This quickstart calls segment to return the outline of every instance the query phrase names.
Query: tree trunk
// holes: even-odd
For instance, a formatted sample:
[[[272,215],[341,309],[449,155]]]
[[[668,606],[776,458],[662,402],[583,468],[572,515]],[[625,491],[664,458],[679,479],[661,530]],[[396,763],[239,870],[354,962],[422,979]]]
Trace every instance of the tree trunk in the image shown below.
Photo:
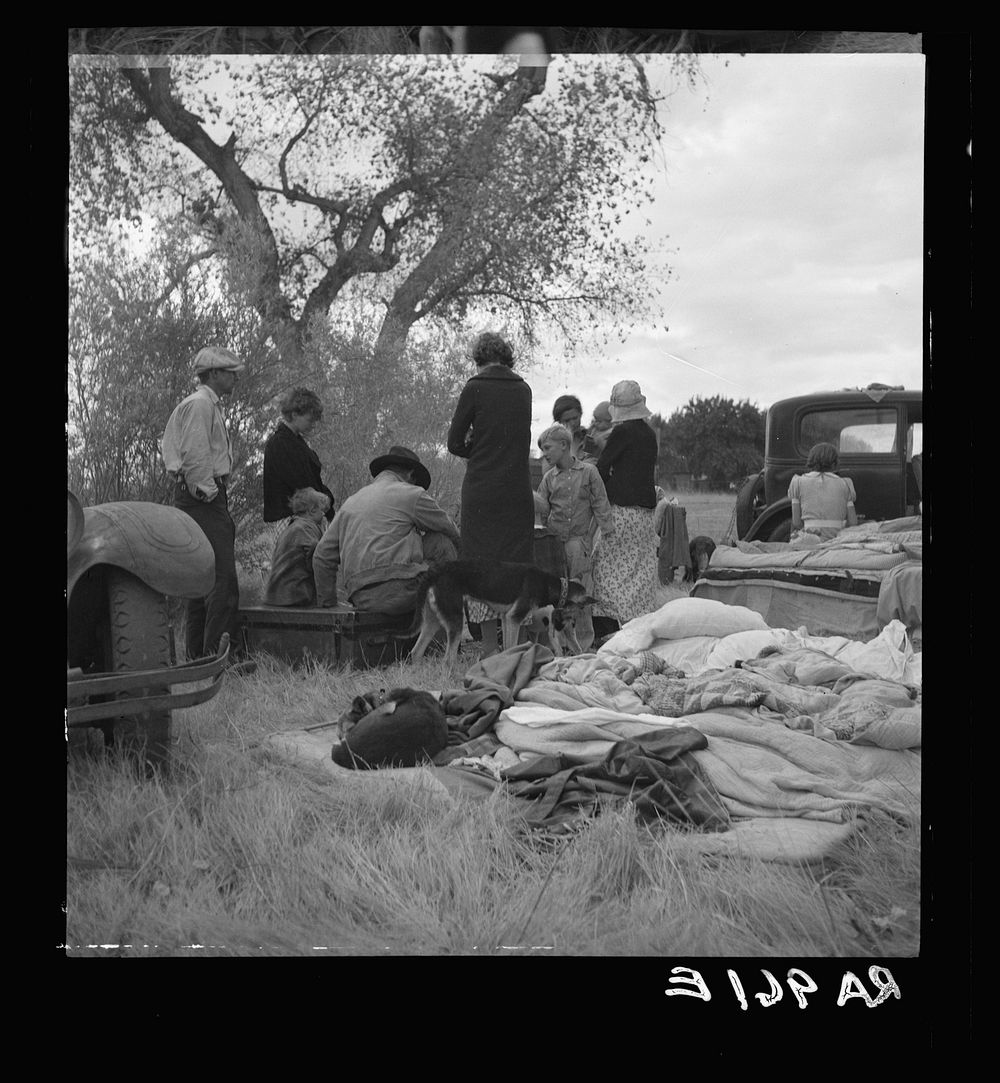
[[[133,92],[171,137],[185,146],[218,177],[241,222],[248,226],[257,243],[256,255],[261,264],[257,282],[251,301],[282,359],[295,360],[302,357],[302,329],[291,314],[291,305],[281,289],[277,243],[267,218],[260,206],[254,184],[235,159],[235,134],[221,147],[209,137],[194,114],[190,113],[172,93],[169,67],[150,69],[148,77],[138,69],[124,68],[122,73]]]

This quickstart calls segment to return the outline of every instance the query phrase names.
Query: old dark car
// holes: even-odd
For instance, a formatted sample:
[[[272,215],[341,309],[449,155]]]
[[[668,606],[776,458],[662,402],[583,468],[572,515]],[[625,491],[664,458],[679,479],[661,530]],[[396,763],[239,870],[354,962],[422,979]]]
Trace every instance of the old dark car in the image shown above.
[[[74,493],[67,491],[67,727],[100,727],[108,744],[117,736],[125,745],[142,750],[149,765],[162,766],[167,760],[172,709],[208,700],[218,691],[228,652],[228,638],[216,656],[174,666],[167,597],[182,598],[205,596],[214,585],[215,567],[213,550],[197,522],[178,509],[148,502],[126,501],[84,508]],[[170,691],[174,684],[199,685],[188,691]]]
[[[787,541],[790,533],[791,509],[787,494],[792,476],[804,472],[810,448],[820,442],[831,443],[839,449],[839,474],[854,481],[858,520],[885,520],[918,513],[922,499],[922,391],[874,383],[862,388],[817,393],[782,400],[769,407],[766,424],[764,468],[744,481],[738,494],[736,513],[737,536],[742,540]]]

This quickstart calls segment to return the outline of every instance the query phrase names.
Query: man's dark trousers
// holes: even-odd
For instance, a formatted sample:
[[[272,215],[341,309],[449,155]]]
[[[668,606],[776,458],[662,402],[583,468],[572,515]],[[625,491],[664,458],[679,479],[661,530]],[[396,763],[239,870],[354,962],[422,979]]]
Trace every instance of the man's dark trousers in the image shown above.
[[[225,484],[217,478],[218,493],[212,501],[200,501],[192,496],[183,482],[175,486],[174,505],[192,517],[202,529],[212,547],[215,557],[215,586],[206,598],[188,599],[186,621],[186,651],[188,660],[216,654],[222,633],[230,633],[231,654],[239,652],[238,627],[239,592],[235,558],[235,524],[229,512]]]

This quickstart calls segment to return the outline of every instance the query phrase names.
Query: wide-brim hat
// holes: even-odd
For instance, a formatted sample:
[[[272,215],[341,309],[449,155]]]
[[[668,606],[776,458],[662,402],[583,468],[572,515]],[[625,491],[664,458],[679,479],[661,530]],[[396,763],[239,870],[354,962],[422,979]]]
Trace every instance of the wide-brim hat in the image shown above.
[[[240,372],[244,371],[245,366],[239,357],[231,351],[222,347],[210,346],[200,350],[195,357],[195,374],[216,369],[235,372]]]
[[[614,385],[610,400],[610,409],[612,421],[617,422],[636,419],[645,419],[652,416],[651,411],[647,408],[645,396],[641,393],[640,385],[634,380],[623,380]]]
[[[400,467],[414,470],[416,482],[425,490],[429,489],[431,478],[428,470],[421,462],[416,454],[410,449],[399,446],[392,446],[388,453],[372,460],[369,465],[370,474],[374,477],[387,468]]]

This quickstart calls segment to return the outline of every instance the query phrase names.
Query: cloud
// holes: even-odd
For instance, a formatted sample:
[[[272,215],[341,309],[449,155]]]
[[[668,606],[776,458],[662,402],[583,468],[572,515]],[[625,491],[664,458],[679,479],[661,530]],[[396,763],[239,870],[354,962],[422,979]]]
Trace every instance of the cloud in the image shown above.
[[[923,141],[924,58],[920,54],[813,55],[702,56],[704,81],[698,91],[674,90],[664,111],[665,163],[655,174],[657,196],[647,235],[660,245],[657,267],[673,272],[661,291],[665,326],[640,329],[603,357],[555,357],[528,376],[536,392],[536,414],[548,422],[552,399],[567,390],[580,396],[587,414],[619,378],[638,379],[652,409],[668,415],[696,395],[748,398],[763,407],[782,397],[833,387],[864,385],[876,379],[918,388],[922,381]],[[651,81],[662,91],[671,85],[666,56]]]

